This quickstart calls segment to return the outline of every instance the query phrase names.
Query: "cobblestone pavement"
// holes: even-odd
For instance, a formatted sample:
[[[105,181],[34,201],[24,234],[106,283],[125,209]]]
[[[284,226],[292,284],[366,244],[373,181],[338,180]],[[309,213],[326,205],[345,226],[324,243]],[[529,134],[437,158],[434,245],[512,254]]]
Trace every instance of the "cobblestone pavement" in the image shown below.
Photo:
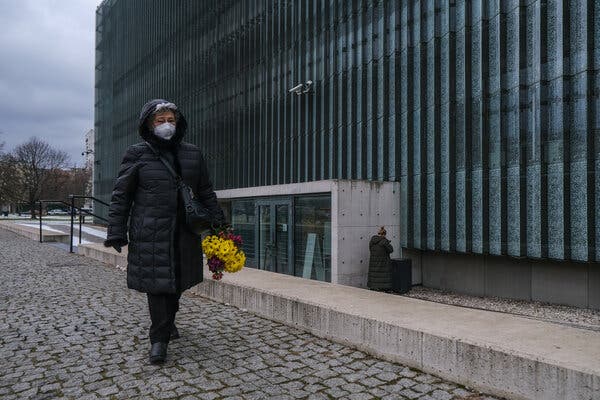
[[[0,384],[0,399],[132,399],[380,399],[470,399],[492,399],[430,375],[374,358],[366,354],[284,325],[260,318],[244,311],[196,297],[184,296],[176,321],[183,338],[170,343],[167,363],[162,366],[151,366],[147,360],[149,345],[147,334],[149,319],[145,295],[126,288],[124,273],[98,262],[0,230]]]

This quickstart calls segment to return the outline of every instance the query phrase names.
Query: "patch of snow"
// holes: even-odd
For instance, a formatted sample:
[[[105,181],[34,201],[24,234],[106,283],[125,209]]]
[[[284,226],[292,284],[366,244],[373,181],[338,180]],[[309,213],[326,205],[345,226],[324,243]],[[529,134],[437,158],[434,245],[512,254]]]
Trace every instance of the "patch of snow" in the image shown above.
[[[42,224],[42,229],[45,230],[53,232],[61,233],[65,234],[64,233],[63,231],[51,228],[47,225],[46,224]],[[39,222],[37,223],[17,223],[15,224],[20,225],[37,228],[39,229]]]

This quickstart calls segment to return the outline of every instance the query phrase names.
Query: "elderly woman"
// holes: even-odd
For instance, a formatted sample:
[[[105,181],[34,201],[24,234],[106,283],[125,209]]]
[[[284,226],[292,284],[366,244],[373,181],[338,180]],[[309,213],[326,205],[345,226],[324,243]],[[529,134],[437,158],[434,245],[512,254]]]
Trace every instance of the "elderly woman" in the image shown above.
[[[128,245],[127,287],[147,294],[151,323],[149,334],[151,344],[150,363],[161,363],[166,360],[168,342],[179,337],[175,322],[175,315],[179,308],[179,300],[182,292],[203,280],[202,266],[203,262],[200,238],[184,228],[185,213],[181,197],[178,193],[175,179],[160,159],[159,154],[164,157],[186,184],[191,187],[195,195],[214,216],[219,223],[225,223],[223,212],[217,202],[202,153],[197,146],[182,141],[188,126],[183,115],[174,104],[162,99],[154,99],[143,105],[139,120],[138,132],[144,142],[129,146],[124,155],[113,192],[108,216],[109,222],[105,246],[115,248],[119,253],[122,246]]]

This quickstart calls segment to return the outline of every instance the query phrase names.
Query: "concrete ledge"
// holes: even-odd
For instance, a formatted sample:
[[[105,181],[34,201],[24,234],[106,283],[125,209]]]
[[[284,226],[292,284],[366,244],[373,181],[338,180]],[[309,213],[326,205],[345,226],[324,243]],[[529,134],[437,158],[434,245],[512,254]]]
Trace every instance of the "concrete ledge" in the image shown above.
[[[116,252],[113,248],[107,248],[101,243],[90,243],[88,244],[81,244],[77,246],[78,254],[112,265],[121,270],[126,270],[127,264],[127,246],[123,247],[121,253]]]
[[[600,333],[499,313],[455,307],[356,288],[313,281],[246,268],[238,274],[228,275],[218,283],[205,274],[205,282],[192,289],[193,293],[219,302],[231,304],[270,319],[307,330],[314,334],[353,346],[382,358],[398,362],[495,395],[518,399],[600,399]]]
[[[355,347],[381,358],[401,363],[494,395],[515,399],[564,400],[587,399],[600,399],[600,332],[574,328],[505,314],[445,305],[351,287],[309,280],[247,268],[236,274],[226,274],[222,281],[213,281],[205,267],[204,282],[189,290],[194,294],[244,309],[263,317],[302,329],[323,337]],[[113,265],[123,266],[126,259],[126,251],[120,254],[99,244],[86,244],[79,247],[80,253]]]
[[[35,228],[35,227],[26,226],[18,224],[13,221],[0,221],[0,229],[4,229],[33,240],[39,241],[39,227]],[[46,230],[42,229],[42,242],[52,242],[69,243],[70,235]]]

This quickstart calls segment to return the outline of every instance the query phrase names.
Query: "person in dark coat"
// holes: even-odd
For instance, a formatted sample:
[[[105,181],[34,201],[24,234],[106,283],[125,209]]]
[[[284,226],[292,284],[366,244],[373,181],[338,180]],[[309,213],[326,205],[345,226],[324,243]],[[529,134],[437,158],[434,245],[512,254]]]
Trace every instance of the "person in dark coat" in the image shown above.
[[[393,248],[386,236],[386,231],[384,227],[381,227],[377,235],[373,236],[370,240],[369,245],[370,253],[368,277],[367,287],[374,290],[388,290],[392,289],[391,271],[390,262],[390,255],[393,251]]]
[[[213,214],[219,223],[225,223],[224,214],[217,202],[203,154],[197,146],[182,141],[187,129],[186,119],[173,103],[162,99],[154,99],[144,105],[139,118],[138,133],[144,141],[128,147],[123,158],[113,191],[108,216],[107,240],[103,244],[120,252],[122,246],[128,245],[127,287],[147,294],[151,323],[149,335],[151,344],[150,363],[160,363],[165,362],[169,340],[180,337],[174,322],[179,307],[179,300],[182,292],[203,280],[203,257],[200,238],[185,228],[185,211],[173,177],[154,151],[163,155],[187,184],[191,187],[195,195]]]

